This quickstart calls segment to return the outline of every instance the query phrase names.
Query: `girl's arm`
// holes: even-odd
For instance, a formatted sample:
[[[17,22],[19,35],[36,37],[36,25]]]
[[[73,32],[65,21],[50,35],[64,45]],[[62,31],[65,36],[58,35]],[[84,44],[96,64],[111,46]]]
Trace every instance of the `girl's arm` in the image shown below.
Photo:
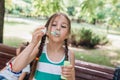
[[[40,39],[41,39],[44,34],[41,30],[45,28],[43,27],[39,27],[41,28],[37,28],[33,34],[32,40],[28,46],[18,55],[12,63],[12,71],[17,72],[21,71],[24,67],[28,65],[36,56],[38,52],[38,48]]]
[[[24,79],[27,74],[27,72],[23,72],[20,76],[18,80],[24,80]]]
[[[32,57],[30,56],[34,49],[36,45],[32,43],[31,43],[18,55],[15,59],[14,61],[13,59],[12,66],[12,71],[17,72],[19,72],[20,71],[30,63],[30,59]],[[34,57],[33,55],[32,58],[33,60],[34,58],[37,53],[34,53]]]

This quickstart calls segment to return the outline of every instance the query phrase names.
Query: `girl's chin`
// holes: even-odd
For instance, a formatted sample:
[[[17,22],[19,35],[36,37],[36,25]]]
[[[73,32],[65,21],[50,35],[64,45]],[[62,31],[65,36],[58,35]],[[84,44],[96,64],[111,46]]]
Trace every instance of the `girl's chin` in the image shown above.
[[[59,43],[64,42],[57,38],[52,40],[52,41],[56,43]]]
[[[58,43],[61,42],[61,44],[64,40],[60,37],[59,37],[55,36],[57,37],[51,36],[50,35],[48,39],[52,40],[52,42]],[[51,38],[52,39],[50,39],[50,38]]]

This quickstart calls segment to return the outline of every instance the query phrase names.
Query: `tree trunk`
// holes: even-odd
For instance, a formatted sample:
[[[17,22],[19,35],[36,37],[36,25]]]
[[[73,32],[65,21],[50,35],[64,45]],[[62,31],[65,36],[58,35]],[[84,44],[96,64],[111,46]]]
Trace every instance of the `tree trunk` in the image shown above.
[[[4,22],[4,18],[5,6],[4,7],[5,0],[0,0],[0,43],[3,43],[3,30]]]

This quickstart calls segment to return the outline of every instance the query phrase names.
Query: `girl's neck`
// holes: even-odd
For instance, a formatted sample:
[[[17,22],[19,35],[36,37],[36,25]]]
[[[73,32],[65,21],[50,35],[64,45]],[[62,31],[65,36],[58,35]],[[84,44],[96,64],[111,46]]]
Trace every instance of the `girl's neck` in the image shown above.
[[[64,55],[64,48],[61,46],[64,44],[58,43],[53,43],[49,42],[47,45],[47,54],[49,59],[54,62],[58,62],[62,60],[60,59],[63,59]]]
[[[63,44],[61,43],[53,43],[49,42],[48,45],[47,45],[50,50],[54,52],[57,52],[63,49],[62,45],[63,47]]]

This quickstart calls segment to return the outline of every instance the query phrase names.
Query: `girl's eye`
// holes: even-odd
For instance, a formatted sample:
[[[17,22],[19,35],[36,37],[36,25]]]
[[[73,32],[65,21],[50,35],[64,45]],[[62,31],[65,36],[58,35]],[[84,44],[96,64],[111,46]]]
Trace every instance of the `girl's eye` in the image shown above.
[[[61,27],[64,28],[68,28],[66,26],[62,25]]]
[[[53,27],[57,26],[55,25],[57,24],[52,24]]]

